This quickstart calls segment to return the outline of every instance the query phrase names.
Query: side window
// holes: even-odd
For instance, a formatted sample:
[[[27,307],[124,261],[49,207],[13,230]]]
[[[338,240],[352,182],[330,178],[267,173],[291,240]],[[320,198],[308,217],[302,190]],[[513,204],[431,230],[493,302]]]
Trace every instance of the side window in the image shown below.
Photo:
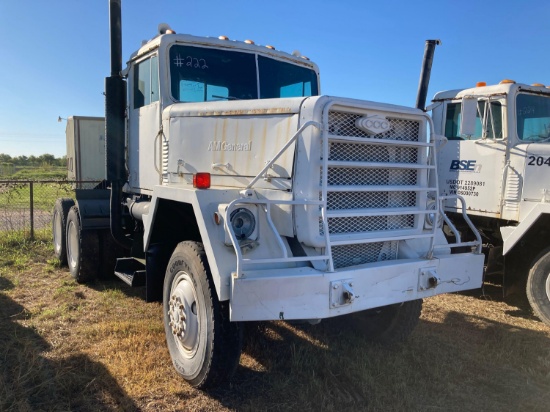
[[[479,100],[476,118],[476,128],[475,133],[469,140],[477,140],[482,138],[499,139],[503,138],[502,125],[502,106],[500,102],[491,100],[490,105],[487,100]],[[445,124],[445,136],[450,140],[463,140],[466,138],[460,135],[461,111],[461,102],[456,103],[448,103],[447,106]]]
[[[150,104],[159,100],[159,87],[158,64],[158,58],[155,56],[151,58],[141,62],[134,66],[134,83],[133,87],[134,93],[134,109],[136,109]]]
[[[448,103],[446,111],[445,128],[444,136],[451,140],[462,140],[459,134],[460,130],[461,114],[461,103]]]

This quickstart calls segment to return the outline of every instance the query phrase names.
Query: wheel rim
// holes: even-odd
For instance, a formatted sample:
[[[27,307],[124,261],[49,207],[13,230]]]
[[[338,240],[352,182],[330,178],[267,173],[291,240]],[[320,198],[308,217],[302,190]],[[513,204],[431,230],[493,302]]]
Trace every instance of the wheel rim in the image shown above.
[[[197,301],[197,294],[191,277],[185,272],[182,271],[177,273],[172,284],[168,311],[169,321],[169,325],[173,337],[181,354],[187,358],[192,358],[197,351],[199,343],[200,325],[198,316]]]
[[[62,223],[58,213],[54,211],[53,222],[53,236],[55,251],[59,254],[61,250],[62,234]]]
[[[546,282],[545,287],[547,299],[550,301],[550,273],[547,273],[546,278]]]
[[[76,226],[73,221],[70,221],[68,226],[67,233],[68,241],[67,243],[68,261],[71,268],[75,268],[77,264],[78,260],[78,249],[79,245],[78,236],[78,232]]]

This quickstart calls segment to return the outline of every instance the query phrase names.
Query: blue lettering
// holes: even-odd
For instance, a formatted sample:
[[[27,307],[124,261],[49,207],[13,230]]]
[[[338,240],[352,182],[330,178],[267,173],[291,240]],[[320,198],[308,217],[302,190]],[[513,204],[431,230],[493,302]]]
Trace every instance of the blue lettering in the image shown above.
[[[476,160],[451,160],[450,170],[456,170],[473,171],[475,170],[476,162]]]

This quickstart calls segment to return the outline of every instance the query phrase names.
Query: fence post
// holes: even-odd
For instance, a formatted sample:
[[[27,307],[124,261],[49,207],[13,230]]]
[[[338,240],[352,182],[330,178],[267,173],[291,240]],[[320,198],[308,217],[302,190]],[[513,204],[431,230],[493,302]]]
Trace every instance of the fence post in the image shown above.
[[[34,221],[33,192],[33,182],[31,181],[29,182],[30,198],[30,239],[34,241]]]

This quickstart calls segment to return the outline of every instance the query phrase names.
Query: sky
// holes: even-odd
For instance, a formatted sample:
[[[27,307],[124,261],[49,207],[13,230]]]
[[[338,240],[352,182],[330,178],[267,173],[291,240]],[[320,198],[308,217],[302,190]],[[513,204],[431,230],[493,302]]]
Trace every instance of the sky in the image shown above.
[[[357,0],[280,0],[276,1],[246,0],[122,0],[123,61],[145,40],[154,37],[159,23],[166,22],[177,32],[203,36],[225,35],[234,40],[252,39],[258,44],[269,44],[289,53],[298,50],[319,65],[322,94],[411,106],[415,105],[425,40],[440,39],[443,43],[436,48],[428,96],[428,101],[437,91],[474,86],[480,80],[494,85],[506,77],[524,83],[541,83],[550,85],[550,2],[546,0],[531,1],[489,0],[389,0],[381,1]],[[108,0],[0,0],[0,152],[13,156],[51,154],[59,157],[65,154],[65,121],[58,122],[58,117],[104,115],[104,78],[110,74],[108,19]]]

